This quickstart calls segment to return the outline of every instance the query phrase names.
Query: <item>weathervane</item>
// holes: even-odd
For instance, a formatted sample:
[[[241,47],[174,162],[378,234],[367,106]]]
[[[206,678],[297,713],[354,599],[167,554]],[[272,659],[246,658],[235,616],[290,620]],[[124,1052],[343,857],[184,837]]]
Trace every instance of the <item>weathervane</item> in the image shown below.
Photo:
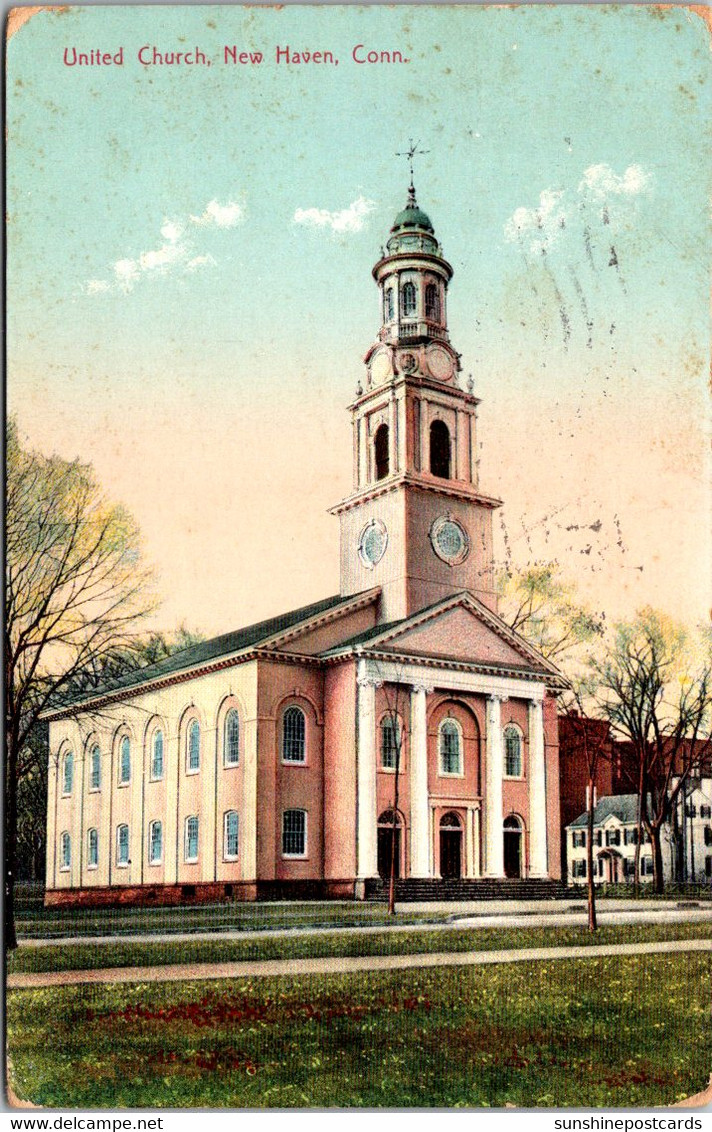
[[[413,143],[413,139],[409,139],[410,146],[408,151],[396,153],[396,156],[402,156],[407,158],[409,162],[410,178],[409,195],[414,201],[415,197],[413,160],[416,155],[424,155],[430,152],[418,148],[419,142]]]

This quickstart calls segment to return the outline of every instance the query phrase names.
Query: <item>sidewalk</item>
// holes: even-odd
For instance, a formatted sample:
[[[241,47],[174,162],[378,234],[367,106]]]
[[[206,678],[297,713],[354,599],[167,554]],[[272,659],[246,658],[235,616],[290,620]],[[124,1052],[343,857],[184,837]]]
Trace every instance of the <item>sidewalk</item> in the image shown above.
[[[60,986],[226,979],[278,976],[301,976],[313,974],[336,974],[417,968],[429,968],[527,962],[535,960],[588,959],[603,956],[695,952],[712,952],[712,940],[688,940],[612,945],[594,945],[583,947],[530,948],[517,951],[501,951],[383,956],[273,960],[211,964],[179,964],[155,967],[115,968],[81,971],[10,974],[6,983],[9,990]]]

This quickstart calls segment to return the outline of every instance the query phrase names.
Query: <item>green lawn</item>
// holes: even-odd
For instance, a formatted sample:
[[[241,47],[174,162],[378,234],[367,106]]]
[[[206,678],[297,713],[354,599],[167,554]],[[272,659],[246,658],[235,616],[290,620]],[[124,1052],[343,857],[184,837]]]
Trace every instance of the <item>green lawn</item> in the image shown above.
[[[89,986],[9,992],[7,1003],[8,1039],[15,1092],[37,1104],[58,1108],[153,1107],[453,1106],[638,1107],[667,1104],[700,1090],[707,1083],[712,1057],[712,1028],[709,1023],[710,954],[619,957],[331,976],[127,986]]]
[[[129,942],[94,945],[59,945],[48,947],[21,947],[7,956],[7,973],[17,972],[95,969],[101,967],[140,966],[195,962],[200,963],[328,956],[403,954],[452,951],[513,949],[525,947],[582,945],[696,938],[712,939],[712,923],[701,924],[635,925],[605,926],[590,934],[586,927],[553,927],[416,930],[404,932],[347,933],[342,935],[264,938],[251,940],[227,939],[137,943]]]

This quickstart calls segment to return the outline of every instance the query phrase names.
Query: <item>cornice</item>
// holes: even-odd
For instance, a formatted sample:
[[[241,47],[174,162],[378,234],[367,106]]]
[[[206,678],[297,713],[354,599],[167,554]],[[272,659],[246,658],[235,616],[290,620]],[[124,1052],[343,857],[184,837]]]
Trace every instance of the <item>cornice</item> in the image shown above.
[[[371,387],[355,399],[347,408],[353,413],[366,406],[368,402],[390,394],[391,390],[399,392],[403,389],[411,390],[415,394],[425,390],[465,404],[474,408],[481,404],[481,399],[456,385],[450,385],[439,381],[426,374],[413,374],[399,373],[393,375],[391,379],[382,384]],[[383,347],[393,352],[400,348],[406,349],[406,343],[399,344],[386,343],[379,340],[372,344],[364,357],[365,364],[376,349]],[[456,352],[450,343],[434,338],[432,344],[444,345],[456,356]]]
[[[433,493],[470,502],[476,503],[493,510],[502,506],[502,500],[485,495],[464,481],[443,480],[422,476],[415,473],[402,473],[377,482],[347,498],[329,510],[330,514],[338,515],[368,501],[402,488],[409,488],[427,493]]]

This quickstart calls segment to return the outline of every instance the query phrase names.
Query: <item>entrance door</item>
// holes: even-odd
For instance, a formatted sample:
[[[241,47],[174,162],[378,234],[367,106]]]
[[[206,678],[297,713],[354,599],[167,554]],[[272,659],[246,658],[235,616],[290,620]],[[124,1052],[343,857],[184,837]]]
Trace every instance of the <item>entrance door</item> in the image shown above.
[[[522,830],[516,817],[509,817],[505,819],[503,832],[504,842],[504,870],[506,878],[520,878],[522,874]]]
[[[379,827],[377,833],[377,862],[379,875],[385,880],[390,879],[391,871],[393,828]],[[400,829],[396,827],[395,834],[395,878],[400,878]]]
[[[444,815],[440,823],[440,876],[445,879],[459,879],[462,874],[462,830],[458,816],[453,813]]]

